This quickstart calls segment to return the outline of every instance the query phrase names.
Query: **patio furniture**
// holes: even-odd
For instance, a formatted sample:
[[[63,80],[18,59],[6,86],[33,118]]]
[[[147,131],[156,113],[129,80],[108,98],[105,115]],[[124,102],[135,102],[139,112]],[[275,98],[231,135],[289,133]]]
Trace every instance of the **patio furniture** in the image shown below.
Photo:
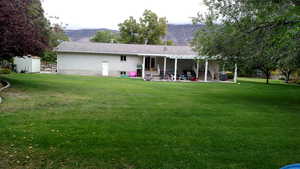
[[[137,77],[137,72],[129,72],[129,77]]]
[[[151,81],[152,80],[152,76],[151,73],[146,73],[145,76],[144,80],[147,81]]]

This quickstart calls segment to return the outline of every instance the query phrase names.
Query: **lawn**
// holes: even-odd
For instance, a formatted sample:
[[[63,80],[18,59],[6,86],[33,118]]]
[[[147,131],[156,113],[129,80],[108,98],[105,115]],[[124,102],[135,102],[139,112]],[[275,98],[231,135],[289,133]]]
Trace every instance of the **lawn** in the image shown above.
[[[188,83],[146,82],[139,80],[128,79],[32,74],[14,74],[1,77],[7,79],[12,83],[12,87],[0,95],[5,97],[4,103],[0,106],[0,168],[63,168],[67,169],[92,168],[115,169],[128,168],[151,169],[256,169],[277,169],[287,164],[300,162],[300,87],[295,85],[273,84],[269,85],[244,79],[240,80],[240,84],[208,83]]]

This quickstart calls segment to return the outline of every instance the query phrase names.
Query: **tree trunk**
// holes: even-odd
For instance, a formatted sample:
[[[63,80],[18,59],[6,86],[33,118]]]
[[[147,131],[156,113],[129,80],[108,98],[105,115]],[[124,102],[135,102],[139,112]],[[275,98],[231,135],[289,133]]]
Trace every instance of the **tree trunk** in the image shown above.
[[[270,74],[271,74],[268,69],[266,72],[266,84],[269,84]]]
[[[285,83],[288,83],[290,79],[290,74],[291,76],[292,71],[288,70],[283,70],[282,73],[285,77]]]
[[[288,71],[286,77],[285,81],[287,82],[285,83],[289,83],[291,71]]]

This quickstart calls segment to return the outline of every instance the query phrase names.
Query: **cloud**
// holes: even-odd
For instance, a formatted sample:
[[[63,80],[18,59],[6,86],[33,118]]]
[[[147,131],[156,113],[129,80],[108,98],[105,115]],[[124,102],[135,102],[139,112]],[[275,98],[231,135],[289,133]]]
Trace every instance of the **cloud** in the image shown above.
[[[68,28],[108,28],[115,29],[119,28],[116,26],[130,16],[134,16],[136,18],[140,17],[145,9],[149,9],[153,11],[162,17],[167,17],[169,23],[174,23],[178,24],[185,23],[191,23],[191,17],[196,16],[198,11],[202,12],[207,11],[201,0],[131,0],[43,0],[43,6],[47,16],[55,16],[59,17],[59,21],[69,25]]]

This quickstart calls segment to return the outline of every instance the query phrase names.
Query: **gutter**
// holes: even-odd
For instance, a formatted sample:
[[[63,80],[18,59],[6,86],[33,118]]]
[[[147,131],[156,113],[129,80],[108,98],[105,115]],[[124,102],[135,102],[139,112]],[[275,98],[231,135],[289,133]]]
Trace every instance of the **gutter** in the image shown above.
[[[74,53],[91,54],[96,54],[119,55],[139,56],[141,57],[144,56],[149,56],[166,57],[172,59],[178,58],[179,59],[204,59],[207,57],[203,56],[189,55],[185,55],[167,54],[156,54],[138,53],[122,53],[118,52],[114,53],[110,52],[100,52],[82,51],[69,51],[65,50],[65,51],[58,50],[55,52],[60,53]],[[191,58],[186,58],[186,57],[190,57]]]

